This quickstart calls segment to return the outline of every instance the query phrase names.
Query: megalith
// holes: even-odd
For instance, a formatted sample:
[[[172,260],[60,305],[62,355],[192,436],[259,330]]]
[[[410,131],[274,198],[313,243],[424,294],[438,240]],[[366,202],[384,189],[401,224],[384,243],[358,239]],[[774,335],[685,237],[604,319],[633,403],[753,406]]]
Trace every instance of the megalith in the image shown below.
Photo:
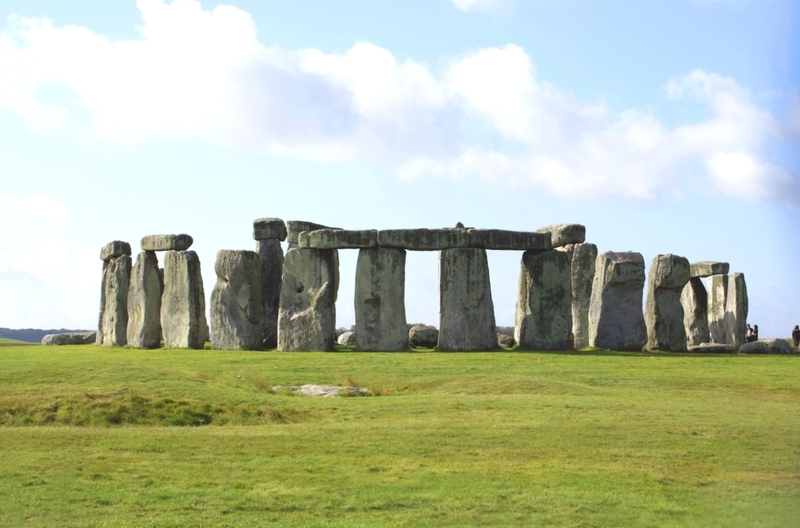
[[[128,298],[128,312],[127,339],[128,345],[139,348],[158,348],[162,339],[161,320],[161,307],[163,288],[163,279],[159,269],[159,264],[157,256],[154,251],[142,251],[138,255],[131,274]]]
[[[642,255],[635,252],[605,252],[597,256],[589,317],[590,346],[615,350],[640,351],[647,342],[647,330],[642,309],[643,291],[645,280],[645,267]]]
[[[578,244],[569,244],[557,249],[566,253],[570,259],[571,277],[572,328],[574,348],[579,350],[589,345],[589,312],[597,251],[597,247],[593,244],[582,243]]]
[[[675,351],[687,351],[687,338],[684,323],[684,313],[681,301],[681,295],[690,278],[690,264],[687,258],[669,254],[655,256],[651,264],[648,279],[648,291],[645,309],[645,317],[648,339],[646,347],[650,350]]]
[[[212,292],[210,305],[211,335],[212,347],[216,349],[229,349],[256,350],[262,348],[263,343],[262,334],[261,263],[258,253],[251,251],[220,250],[217,254],[215,269],[217,280]]]
[[[278,322],[278,349],[282,351],[333,351],[335,329],[336,265],[335,250],[321,249],[291,248],[286,253],[283,272],[283,283],[280,295],[280,306]]]
[[[405,309],[405,273],[406,251],[400,248],[360,248],[357,263],[355,289],[356,350],[387,351],[401,351],[408,349],[408,332]]]
[[[749,305],[744,273],[731,273],[728,277],[728,285],[724,320],[728,343],[732,345],[737,352],[746,341],[746,322],[748,314]]]
[[[515,319],[515,339],[521,348],[540,350],[564,350],[570,348],[570,334],[572,330],[572,283],[569,253],[562,251],[550,250],[545,252],[529,251],[523,253],[518,284],[518,296]]]
[[[709,342],[708,306],[708,294],[701,278],[697,277],[692,277],[684,288],[681,295],[681,303],[684,313],[684,326],[687,337],[687,346],[694,346]]]
[[[725,313],[728,291],[728,286],[729,278],[727,274],[716,274],[708,277],[709,290],[708,303],[708,318],[709,332],[714,343],[725,344],[730,344],[725,323]]]
[[[180,251],[170,250],[165,253],[164,270],[164,287],[161,310],[161,325],[166,348],[183,348],[202,349],[209,336],[208,325],[206,320],[204,291],[199,258],[194,251]]]
[[[537,233],[551,233],[551,248],[561,247],[570,244],[577,244],[585,242],[586,229],[585,226],[578,224],[556,224],[536,229]]]
[[[287,236],[287,229],[283,220],[276,218],[261,218],[254,221],[253,237],[256,241],[256,250],[260,259],[262,318],[261,326],[262,340],[261,349],[273,349],[277,347],[277,336],[278,318],[284,259],[284,255],[281,243]]]
[[[486,250],[481,248],[454,248],[440,250],[439,267],[439,335],[437,349],[444,351],[468,351],[493,350],[498,348],[495,320]]]
[[[132,264],[130,243],[121,241],[113,241],[102,248],[100,256],[103,262],[100,310],[96,338],[96,343],[108,346],[122,346],[127,344],[128,304],[128,297]]]

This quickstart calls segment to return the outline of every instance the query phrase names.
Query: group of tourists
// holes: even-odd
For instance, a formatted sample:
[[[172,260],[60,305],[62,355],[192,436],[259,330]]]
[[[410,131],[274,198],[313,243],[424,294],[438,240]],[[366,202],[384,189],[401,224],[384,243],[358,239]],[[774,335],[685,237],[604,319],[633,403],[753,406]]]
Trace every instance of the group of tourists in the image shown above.
[[[746,334],[746,342],[753,342],[758,341],[758,325],[750,326],[752,325],[748,324],[746,326],[747,329]]]

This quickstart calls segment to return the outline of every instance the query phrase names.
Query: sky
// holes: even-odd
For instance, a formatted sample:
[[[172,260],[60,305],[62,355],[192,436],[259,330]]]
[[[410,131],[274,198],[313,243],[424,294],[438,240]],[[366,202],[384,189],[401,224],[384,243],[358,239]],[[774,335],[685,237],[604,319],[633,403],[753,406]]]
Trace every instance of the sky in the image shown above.
[[[751,323],[759,325],[761,337],[788,336],[800,319],[800,6],[792,0],[409,0],[402,1],[144,0],[126,2],[3,0],[0,13],[0,328],[95,328],[99,307],[102,245],[112,240],[128,240],[137,253],[141,236],[188,232],[201,261],[207,300],[215,283],[214,262],[218,249],[253,249],[252,220],[261,217],[303,220],[349,229],[467,226],[527,231],[555,223],[581,223],[600,251],[639,251],[648,265],[657,254],[674,253],[693,261],[724,261],[747,278]],[[408,322],[438,323],[438,254],[411,251],[407,256],[406,303]],[[520,253],[495,251],[488,254],[497,325],[513,326]],[[341,275],[336,326],[354,324],[353,292],[357,250],[340,251]]]

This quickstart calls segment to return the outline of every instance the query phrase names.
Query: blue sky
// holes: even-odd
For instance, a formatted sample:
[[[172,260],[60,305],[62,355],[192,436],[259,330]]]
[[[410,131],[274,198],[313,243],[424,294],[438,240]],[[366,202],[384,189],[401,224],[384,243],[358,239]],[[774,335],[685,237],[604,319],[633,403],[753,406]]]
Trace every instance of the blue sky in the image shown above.
[[[658,253],[674,253],[692,260],[724,260],[747,277],[753,323],[759,324],[762,336],[785,335],[800,321],[800,236],[800,6],[788,0],[683,0],[650,2],[569,0],[439,0],[392,2],[163,1],[115,2],[4,1],[0,11],[0,327],[95,327],[99,302],[100,246],[115,238],[137,243],[144,234],[189,232],[203,264],[207,297],[215,282],[213,263],[218,249],[252,249],[252,219],[267,216],[312,221],[345,228],[443,227],[460,221],[473,227],[530,230],[553,223],[581,222],[600,250],[640,251],[648,264]],[[437,323],[437,258],[435,253],[411,253],[408,258],[406,302],[409,322]],[[520,254],[491,252],[492,284],[498,325],[512,325]],[[344,251],[338,313],[340,327],[354,323],[352,302],[356,251]]]

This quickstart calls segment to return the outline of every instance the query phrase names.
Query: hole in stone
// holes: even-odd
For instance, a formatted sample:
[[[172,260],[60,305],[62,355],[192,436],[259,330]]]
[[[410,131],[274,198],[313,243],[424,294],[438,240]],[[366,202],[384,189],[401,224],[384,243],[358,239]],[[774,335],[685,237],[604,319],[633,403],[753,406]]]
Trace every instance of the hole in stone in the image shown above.
[[[302,293],[304,290],[304,286],[303,284],[299,284],[296,289],[297,293]]]

